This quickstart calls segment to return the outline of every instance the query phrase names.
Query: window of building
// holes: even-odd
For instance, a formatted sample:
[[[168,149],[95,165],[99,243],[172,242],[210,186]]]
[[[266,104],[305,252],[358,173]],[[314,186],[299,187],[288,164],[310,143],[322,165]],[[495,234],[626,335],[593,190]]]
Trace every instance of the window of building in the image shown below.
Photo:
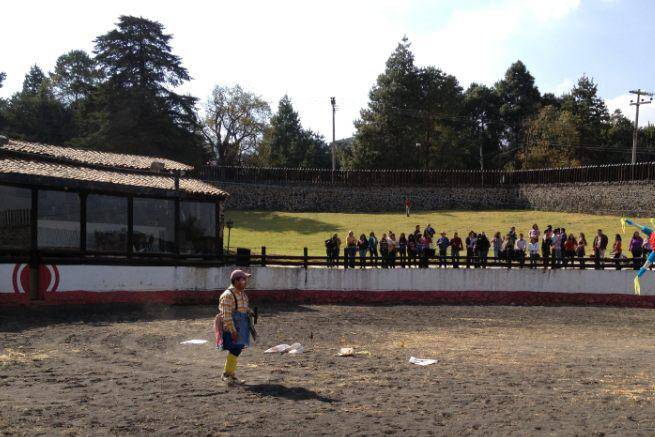
[[[127,252],[128,226],[128,199],[124,197],[111,196],[107,195],[87,195],[86,214],[87,221],[86,228],[86,249],[92,251],[102,251],[123,252]]]
[[[58,191],[38,190],[38,248],[65,249],[79,249],[80,245],[80,196],[76,193]]]
[[[184,201],[180,203],[180,253],[189,254],[211,254],[216,253],[216,209],[214,203]]]
[[[133,201],[133,249],[135,253],[145,253],[174,252],[175,244],[175,204],[173,200],[163,199],[141,198],[135,198]]]
[[[0,186],[0,220],[0,248],[21,249],[30,249],[30,227],[31,205],[31,190],[29,189],[6,186]]]

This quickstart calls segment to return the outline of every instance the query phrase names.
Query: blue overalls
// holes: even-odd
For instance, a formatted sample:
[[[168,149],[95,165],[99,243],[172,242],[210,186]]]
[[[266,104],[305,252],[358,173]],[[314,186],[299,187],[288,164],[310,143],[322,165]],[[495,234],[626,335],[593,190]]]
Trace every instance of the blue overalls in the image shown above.
[[[249,329],[249,320],[248,313],[237,312],[236,307],[232,314],[233,322],[238,334],[236,343],[233,341],[231,333],[223,329],[223,350],[227,350],[235,356],[239,356],[244,347],[248,347],[250,334]],[[236,298],[235,300],[235,306],[236,304]]]

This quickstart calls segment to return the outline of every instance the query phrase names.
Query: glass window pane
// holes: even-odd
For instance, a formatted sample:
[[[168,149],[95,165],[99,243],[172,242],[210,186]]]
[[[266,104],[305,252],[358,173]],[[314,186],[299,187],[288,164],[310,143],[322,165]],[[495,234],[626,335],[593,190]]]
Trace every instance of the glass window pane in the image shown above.
[[[31,204],[31,189],[19,188],[4,186],[0,186],[0,228],[0,248],[26,249],[30,249],[30,226]]]
[[[175,205],[173,200],[161,199],[135,198],[133,202],[134,213],[133,234],[134,253],[169,252],[174,252]]]
[[[87,200],[86,215],[87,219],[86,232],[86,240],[87,250],[96,251],[109,251],[126,252],[127,248],[128,222],[128,199],[124,197],[120,197],[104,195],[88,195]]]
[[[80,199],[78,194],[69,192],[40,190],[38,192],[38,248],[80,249]]]
[[[216,216],[215,204],[206,202],[189,202],[185,201],[180,203],[180,252],[186,254],[212,254],[216,252]]]

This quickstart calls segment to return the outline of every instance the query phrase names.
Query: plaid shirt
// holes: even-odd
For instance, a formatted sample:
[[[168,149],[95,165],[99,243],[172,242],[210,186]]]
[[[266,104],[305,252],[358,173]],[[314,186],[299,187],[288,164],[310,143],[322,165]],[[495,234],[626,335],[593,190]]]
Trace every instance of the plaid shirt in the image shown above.
[[[231,332],[236,332],[236,328],[233,321],[232,315],[234,311],[242,313],[247,313],[249,309],[249,301],[245,292],[241,292],[232,286],[230,286],[227,290],[222,293],[219,300],[219,312],[223,319],[225,330]],[[235,303],[235,296],[236,298],[236,306]]]

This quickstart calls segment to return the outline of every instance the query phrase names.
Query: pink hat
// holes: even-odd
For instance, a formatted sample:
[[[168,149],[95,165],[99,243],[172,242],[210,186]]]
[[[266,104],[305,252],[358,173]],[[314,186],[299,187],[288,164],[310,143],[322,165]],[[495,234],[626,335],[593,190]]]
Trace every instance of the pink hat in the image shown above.
[[[232,272],[230,276],[230,282],[232,283],[236,280],[238,279],[251,277],[251,274],[245,272],[241,270],[237,269]]]

